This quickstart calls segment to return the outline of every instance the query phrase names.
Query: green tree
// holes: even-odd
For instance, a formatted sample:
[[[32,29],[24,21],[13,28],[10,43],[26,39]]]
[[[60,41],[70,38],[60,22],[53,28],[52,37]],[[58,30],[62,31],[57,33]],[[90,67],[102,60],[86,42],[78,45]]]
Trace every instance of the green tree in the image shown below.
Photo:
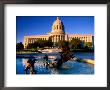
[[[36,43],[29,43],[27,47],[27,49],[36,49],[37,48]]]
[[[85,49],[92,49],[93,47],[93,43],[91,42],[85,42],[84,45]]]
[[[16,45],[16,50],[19,51],[23,50],[24,48],[24,44],[23,46],[22,42],[18,43]]]
[[[48,47],[52,47],[53,46],[53,42],[49,39],[50,40],[38,40],[33,43],[28,44],[27,49],[36,49],[37,47],[41,48]]]
[[[42,48],[46,46],[46,41],[42,40],[38,40],[37,43],[38,41],[38,47]]]
[[[54,46],[57,47],[59,46],[57,41],[56,43],[55,41]]]
[[[53,46],[53,43],[51,39],[50,39],[46,41],[46,46],[51,47]]]
[[[69,42],[64,40],[62,40],[58,42],[59,49],[60,47],[62,50],[62,52],[66,53],[70,52]]]
[[[70,42],[70,47],[73,49],[80,49],[82,46],[82,42],[78,39],[73,38]]]

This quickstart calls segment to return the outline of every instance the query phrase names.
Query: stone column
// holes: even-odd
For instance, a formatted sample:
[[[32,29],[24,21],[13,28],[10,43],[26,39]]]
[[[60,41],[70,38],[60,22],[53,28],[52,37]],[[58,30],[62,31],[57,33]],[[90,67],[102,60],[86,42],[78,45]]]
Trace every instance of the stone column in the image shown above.
[[[63,36],[63,41],[64,39],[64,34]]]
[[[61,34],[60,36],[60,42],[61,40]]]
[[[51,40],[53,43],[53,36],[51,36]]]
[[[52,42],[54,42],[54,36],[52,36],[53,40]]]
[[[63,34],[63,40],[65,40],[65,36]]]
[[[53,36],[53,43],[54,41],[54,34]]]
[[[56,43],[58,41],[57,34],[56,36]]]
[[[55,43],[56,41],[56,34],[55,36]]]

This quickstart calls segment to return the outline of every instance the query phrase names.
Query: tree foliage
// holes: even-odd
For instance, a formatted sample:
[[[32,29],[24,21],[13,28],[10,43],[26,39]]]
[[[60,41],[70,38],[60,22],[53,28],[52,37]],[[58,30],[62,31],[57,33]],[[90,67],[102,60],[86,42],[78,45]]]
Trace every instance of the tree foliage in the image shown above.
[[[58,46],[62,49],[62,52],[67,53],[70,51],[69,42],[64,40],[62,40],[58,42]]]
[[[24,44],[23,46],[22,42],[18,43],[16,45],[16,50],[19,51],[24,49]]]
[[[92,42],[85,42],[84,45],[85,49],[92,49],[93,45]]]
[[[70,42],[70,47],[74,49],[80,49],[82,45],[82,42],[78,39],[73,38]]]

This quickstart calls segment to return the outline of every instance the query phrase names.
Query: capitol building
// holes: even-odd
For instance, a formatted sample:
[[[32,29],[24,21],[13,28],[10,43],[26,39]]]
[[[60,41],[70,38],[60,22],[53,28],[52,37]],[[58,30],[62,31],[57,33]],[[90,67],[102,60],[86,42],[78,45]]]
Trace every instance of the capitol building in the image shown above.
[[[62,21],[61,21],[59,17],[57,17],[55,21],[53,23],[52,27],[52,31],[44,35],[38,35],[28,36],[24,36],[24,48],[26,48],[29,43],[33,43],[38,40],[40,39],[41,40],[47,40],[51,39],[53,43],[54,42],[55,43],[60,41],[61,40],[71,41],[73,37],[74,38],[82,40],[80,41],[89,42],[93,42],[93,35],[91,34],[69,34],[65,33],[64,25]]]

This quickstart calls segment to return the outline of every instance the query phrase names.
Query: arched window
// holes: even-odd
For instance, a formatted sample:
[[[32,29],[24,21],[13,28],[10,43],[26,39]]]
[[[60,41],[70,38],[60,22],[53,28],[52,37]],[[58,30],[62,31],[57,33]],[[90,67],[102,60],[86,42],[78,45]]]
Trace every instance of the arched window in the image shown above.
[[[57,28],[58,30],[58,26],[57,24]]]

